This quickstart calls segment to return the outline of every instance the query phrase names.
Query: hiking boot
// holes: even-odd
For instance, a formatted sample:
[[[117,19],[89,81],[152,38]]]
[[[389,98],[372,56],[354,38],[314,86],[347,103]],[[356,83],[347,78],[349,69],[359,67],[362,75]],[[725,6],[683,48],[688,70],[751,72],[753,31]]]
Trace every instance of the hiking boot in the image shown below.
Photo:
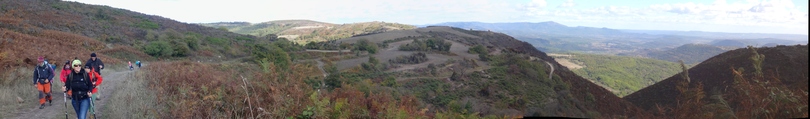
[[[41,104],[40,108],[39,106],[39,109],[43,109],[44,108],[44,104]]]
[[[52,100],[48,100],[49,104],[49,106],[52,106]]]

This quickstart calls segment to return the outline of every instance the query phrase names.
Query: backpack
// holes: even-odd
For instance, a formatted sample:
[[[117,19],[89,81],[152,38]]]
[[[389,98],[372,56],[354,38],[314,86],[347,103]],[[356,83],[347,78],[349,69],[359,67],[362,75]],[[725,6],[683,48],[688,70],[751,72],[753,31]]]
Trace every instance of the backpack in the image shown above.
[[[48,79],[43,78],[44,73],[43,73],[42,69],[45,68],[45,70],[49,70],[53,72],[53,70],[49,67],[51,66],[37,66],[36,65],[35,70],[37,74],[36,79],[37,77],[37,82],[40,84],[46,84],[45,81],[46,80],[50,80]],[[54,73],[50,74],[53,75],[53,74]]]

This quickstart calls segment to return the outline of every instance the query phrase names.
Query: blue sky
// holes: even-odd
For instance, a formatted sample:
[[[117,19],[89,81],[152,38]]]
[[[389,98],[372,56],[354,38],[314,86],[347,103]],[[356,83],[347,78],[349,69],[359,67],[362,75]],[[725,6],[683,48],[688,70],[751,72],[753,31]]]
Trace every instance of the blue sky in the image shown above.
[[[376,21],[392,22],[417,25],[433,24],[444,22],[475,21],[492,23],[501,22],[538,22],[553,21],[570,26],[604,27],[618,29],[666,30],[754,33],[808,34],[808,0],[644,0],[292,0],[277,1],[273,0],[70,0],[84,3],[102,5],[126,9],[147,14],[157,15],[188,23],[198,23],[244,21],[255,23],[277,20],[305,19],[333,23],[350,23]]]

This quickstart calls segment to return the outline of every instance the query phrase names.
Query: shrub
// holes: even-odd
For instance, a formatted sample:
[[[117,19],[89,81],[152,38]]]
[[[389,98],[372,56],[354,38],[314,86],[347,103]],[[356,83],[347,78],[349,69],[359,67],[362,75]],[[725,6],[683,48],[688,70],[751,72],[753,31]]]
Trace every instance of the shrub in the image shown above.
[[[449,51],[450,47],[451,47],[452,43],[439,39],[434,39],[432,38],[427,40],[421,41],[423,40],[414,39],[414,41],[408,44],[403,45],[399,47],[399,50],[404,51]]]
[[[252,55],[254,59],[255,62],[261,65],[263,69],[267,69],[269,65],[267,64],[272,63],[277,67],[281,69],[289,69],[288,67],[291,61],[290,57],[286,52],[274,45],[265,45],[257,44],[252,46]]]
[[[468,53],[475,54],[488,54],[488,53],[487,49],[483,46],[481,45],[478,45],[471,47],[468,49]]]
[[[199,40],[195,37],[186,37],[185,40],[184,40],[189,49],[190,49],[195,51],[199,49]]]
[[[410,55],[406,56],[398,56],[397,58],[389,60],[389,63],[411,64],[417,64],[428,61],[426,54],[419,52],[421,53],[414,53]]]
[[[191,51],[189,47],[183,43],[180,43],[174,47],[172,56],[179,57],[183,57],[188,56],[188,55]]]
[[[370,42],[366,39],[359,39],[354,45],[354,50],[359,51],[366,51],[371,54],[375,54],[377,52],[378,48],[379,47],[375,44]]]
[[[161,27],[160,26],[160,25],[154,22],[148,20],[144,20],[136,24],[136,28],[137,27],[145,29],[150,29],[155,30]]]
[[[206,37],[206,42],[207,40],[210,44],[215,45],[226,45],[227,41],[226,40],[222,38],[210,37]]]
[[[159,57],[165,57],[170,56],[172,55],[174,50],[172,46],[168,42],[162,41],[153,41],[155,42],[151,42],[143,48],[143,51],[148,54],[152,56]]]

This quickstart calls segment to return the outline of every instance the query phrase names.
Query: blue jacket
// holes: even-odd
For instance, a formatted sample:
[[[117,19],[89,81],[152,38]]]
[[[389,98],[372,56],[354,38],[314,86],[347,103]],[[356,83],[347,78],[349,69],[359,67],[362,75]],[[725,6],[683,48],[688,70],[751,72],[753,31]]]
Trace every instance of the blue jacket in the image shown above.
[[[54,75],[53,71],[50,66],[44,65],[40,66],[36,66],[34,71],[33,78],[33,83],[35,84],[37,83],[37,79],[48,79],[49,83],[50,81],[51,83],[54,76]]]

